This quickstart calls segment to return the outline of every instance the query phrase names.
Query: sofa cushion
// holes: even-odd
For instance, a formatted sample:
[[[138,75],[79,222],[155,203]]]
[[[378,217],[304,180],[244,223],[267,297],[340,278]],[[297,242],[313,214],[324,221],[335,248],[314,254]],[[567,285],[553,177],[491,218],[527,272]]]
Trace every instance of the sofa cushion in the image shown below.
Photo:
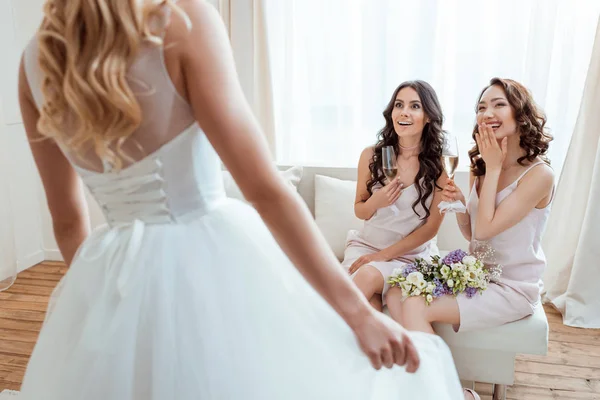
[[[241,191],[229,171],[222,171],[223,179],[225,190],[227,197],[233,198],[247,202],[244,197]],[[296,190],[299,184],[302,177],[303,171],[303,167],[299,166],[295,166],[279,172],[284,179],[284,180]]]
[[[434,331],[452,348],[466,348],[523,354],[546,355],[547,351],[549,326],[543,306],[540,302],[535,308],[534,313],[530,316],[514,322],[495,327],[467,332],[455,332],[451,324],[433,323]],[[383,312],[389,316],[389,312],[386,306]]]
[[[363,226],[363,221],[357,218],[354,213],[354,203],[356,188],[356,182],[352,181],[343,180],[321,175],[315,175],[315,220],[326,240],[340,261],[343,259],[347,234],[349,230],[359,229]]]

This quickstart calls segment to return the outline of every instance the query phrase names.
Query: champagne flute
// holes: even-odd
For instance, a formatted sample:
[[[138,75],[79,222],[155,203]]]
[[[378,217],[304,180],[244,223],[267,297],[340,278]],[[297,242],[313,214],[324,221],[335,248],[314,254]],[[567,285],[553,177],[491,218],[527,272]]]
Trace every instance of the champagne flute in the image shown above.
[[[457,138],[449,133],[445,135],[444,140],[442,152],[442,156],[445,170],[449,177],[453,180],[456,167],[457,169],[459,159]]]
[[[450,179],[454,179],[455,171],[458,165],[459,158],[458,141],[455,135],[445,132],[443,140],[442,157],[445,170]],[[448,202],[444,201],[440,202],[438,207],[441,212],[459,212],[464,213],[466,209],[463,203],[456,199],[454,202]]]
[[[384,175],[388,178],[388,182],[391,183],[396,177],[398,172],[397,159],[394,148],[393,146],[386,146],[382,148],[382,162]]]
[[[388,180],[388,184],[392,183],[396,177],[398,173],[397,157],[393,146],[384,146],[382,149],[382,165],[384,174]],[[392,212],[396,215],[398,215],[399,211],[396,205],[392,203],[391,208]]]

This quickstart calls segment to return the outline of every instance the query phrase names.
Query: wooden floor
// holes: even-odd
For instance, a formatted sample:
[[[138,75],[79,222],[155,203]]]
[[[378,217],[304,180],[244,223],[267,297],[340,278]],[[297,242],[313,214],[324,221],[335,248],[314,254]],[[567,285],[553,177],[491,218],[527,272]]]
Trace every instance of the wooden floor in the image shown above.
[[[550,307],[545,307],[550,325],[550,338],[548,356],[522,356],[517,360],[515,385],[509,388],[506,396],[510,399],[529,400],[556,399],[600,399],[600,330],[590,330],[573,328],[562,325],[560,315]],[[62,263],[46,262],[19,274],[17,281],[9,290],[0,293],[0,391],[7,389],[19,390],[26,365],[38,335],[44,317],[49,295],[66,271],[66,267]],[[491,399],[491,385],[477,383],[476,388],[483,395],[481,399]]]

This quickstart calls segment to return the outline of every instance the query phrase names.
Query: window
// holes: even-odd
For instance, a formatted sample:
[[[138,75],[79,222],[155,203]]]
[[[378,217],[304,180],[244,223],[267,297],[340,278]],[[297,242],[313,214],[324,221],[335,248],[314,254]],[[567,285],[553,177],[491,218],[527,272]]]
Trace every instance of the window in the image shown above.
[[[429,82],[436,90],[445,114],[444,128],[458,135],[461,154],[460,167],[468,166],[467,151],[472,145],[471,133],[475,119],[475,102],[482,88],[495,76],[514,79],[526,85],[547,114],[549,127],[555,137],[550,156],[557,169],[562,165],[578,113],[600,11],[600,2],[582,0],[576,4],[555,0],[507,0],[500,2],[465,0],[438,0],[416,1],[392,0],[264,0],[266,28],[273,99],[277,161],[282,164],[356,166],[361,149],[376,142],[376,133],[384,126],[382,112],[396,87],[404,80],[422,79]]]

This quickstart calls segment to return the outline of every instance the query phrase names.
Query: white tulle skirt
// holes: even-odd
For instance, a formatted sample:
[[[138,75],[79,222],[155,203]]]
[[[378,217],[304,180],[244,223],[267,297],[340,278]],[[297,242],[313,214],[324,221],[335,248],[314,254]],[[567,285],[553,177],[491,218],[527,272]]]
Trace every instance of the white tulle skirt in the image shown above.
[[[313,290],[281,251],[254,209],[242,203],[229,201],[205,215],[192,218],[186,223],[154,225],[138,222],[124,226],[97,230],[82,246],[71,267],[53,294],[48,315],[26,372],[19,400],[199,400],[272,400],[462,399],[463,395],[450,352],[441,339],[429,334],[412,334],[421,358],[421,369],[415,374],[408,374],[400,367],[375,371],[361,351],[351,330],[324,300]]]

